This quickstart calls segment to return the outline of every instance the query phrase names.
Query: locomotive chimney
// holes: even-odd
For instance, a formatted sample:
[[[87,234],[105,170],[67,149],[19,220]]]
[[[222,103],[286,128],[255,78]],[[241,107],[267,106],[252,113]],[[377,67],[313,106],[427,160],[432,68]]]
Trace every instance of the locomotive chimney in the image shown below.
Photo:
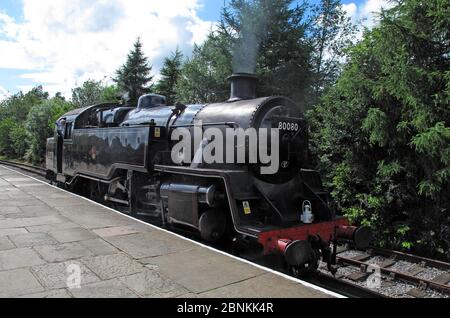
[[[229,101],[230,102],[241,100],[256,99],[256,88],[258,80],[257,76],[253,74],[245,73],[236,73],[231,76],[227,79],[231,82],[231,95]]]

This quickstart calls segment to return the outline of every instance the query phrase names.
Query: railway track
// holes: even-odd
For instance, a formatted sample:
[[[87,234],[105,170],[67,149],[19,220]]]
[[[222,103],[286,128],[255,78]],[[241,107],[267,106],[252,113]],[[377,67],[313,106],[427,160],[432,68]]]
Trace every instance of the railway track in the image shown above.
[[[448,263],[394,251],[374,248],[364,251],[348,250],[338,254],[337,259],[339,266],[337,277],[348,282],[362,287],[366,287],[387,297],[398,298],[424,298],[428,297],[437,298],[450,298],[450,264]]]
[[[31,165],[23,163],[6,160],[0,160],[0,164],[11,167],[17,168],[21,170],[35,174],[45,178],[46,174],[46,169],[44,168]]]
[[[333,278],[326,269],[326,265],[322,264],[317,275],[301,278],[309,282],[349,297],[364,298],[419,298],[430,297],[439,298],[450,297],[450,264],[443,262],[400,252],[375,248],[363,251],[349,249],[341,251],[337,258],[338,272]],[[46,175],[46,169],[22,163],[5,160],[0,160],[0,164],[18,169],[39,176],[42,180]],[[273,264],[269,264],[245,255],[241,257],[267,267],[284,272]]]

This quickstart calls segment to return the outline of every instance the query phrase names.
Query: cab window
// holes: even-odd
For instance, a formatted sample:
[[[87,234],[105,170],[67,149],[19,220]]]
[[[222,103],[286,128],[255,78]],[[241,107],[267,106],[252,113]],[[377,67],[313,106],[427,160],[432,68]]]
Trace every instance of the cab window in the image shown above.
[[[64,139],[69,140],[73,139],[72,138],[73,124],[72,122],[68,122],[66,123]]]

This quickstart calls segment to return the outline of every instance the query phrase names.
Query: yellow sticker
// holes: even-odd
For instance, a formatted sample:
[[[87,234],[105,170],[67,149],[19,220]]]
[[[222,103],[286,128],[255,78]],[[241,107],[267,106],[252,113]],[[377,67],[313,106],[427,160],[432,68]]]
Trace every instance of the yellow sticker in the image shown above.
[[[244,212],[247,216],[248,215],[252,213],[250,205],[248,201],[244,201],[243,204]]]
[[[161,136],[161,129],[157,127],[155,129],[155,138],[160,138]]]

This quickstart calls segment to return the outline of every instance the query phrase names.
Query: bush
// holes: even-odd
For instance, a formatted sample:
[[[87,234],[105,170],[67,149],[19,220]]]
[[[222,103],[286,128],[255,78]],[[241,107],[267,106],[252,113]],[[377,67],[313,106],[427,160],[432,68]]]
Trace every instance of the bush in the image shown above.
[[[11,130],[10,134],[10,138],[12,146],[14,150],[14,154],[16,158],[20,159],[24,159],[28,148],[28,143],[29,135],[24,125],[17,125]]]
[[[311,123],[313,150],[317,157],[320,169],[327,175],[327,183],[341,209],[355,222],[369,225],[375,230],[378,244],[387,247],[398,248],[434,256],[450,257],[450,116],[449,99],[450,77],[450,58],[442,52],[450,52],[450,42],[438,40],[449,31],[449,17],[441,9],[446,1],[432,1],[428,2],[412,0],[399,3],[393,8],[383,13],[379,27],[365,33],[364,39],[350,51],[348,64],[337,83],[308,116]]]
[[[14,120],[9,118],[7,118],[0,121],[0,154],[9,157],[13,155],[14,153],[14,149],[11,140],[10,136],[12,131],[15,127],[16,125]]]
[[[27,154],[27,159],[34,163],[41,163],[45,160],[46,146],[46,140],[53,135],[56,120],[62,115],[72,108],[72,104],[58,98],[54,98],[33,107],[28,115],[26,127],[30,137],[29,142],[29,148]]]

